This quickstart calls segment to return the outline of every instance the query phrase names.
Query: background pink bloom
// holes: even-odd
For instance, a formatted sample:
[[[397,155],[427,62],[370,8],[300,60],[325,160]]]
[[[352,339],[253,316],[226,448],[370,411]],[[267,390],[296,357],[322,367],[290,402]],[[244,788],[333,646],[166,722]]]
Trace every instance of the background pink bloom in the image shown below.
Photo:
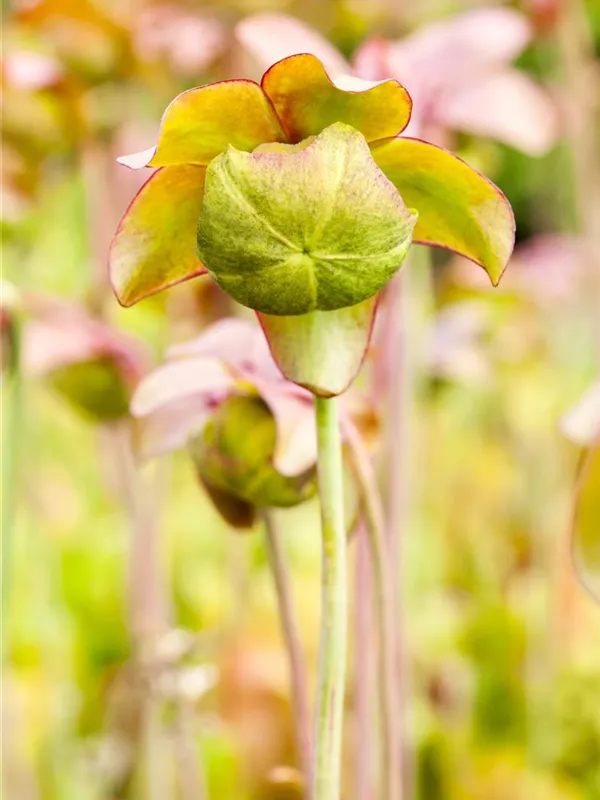
[[[243,320],[227,319],[213,325],[197,338],[170,348],[166,362],[143,379],[132,401],[132,414],[142,421],[138,444],[141,458],[147,458],[183,447],[192,433],[200,431],[216,407],[231,394],[248,394],[260,396],[271,410],[277,425],[277,444],[274,456],[274,465],[283,475],[295,475],[303,472],[316,462],[316,436],[311,394],[285,379],[272,360],[264,335],[259,327]]]
[[[558,121],[556,109],[547,93],[523,72],[511,67],[511,63],[525,48],[532,38],[532,30],[527,17],[511,9],[498,7],[467,12],[445,21],[433,23],[402,39],[391,41],[379,38],[366,41],[354,55],[352,66],[318,34],[302,23],[284,15],[264,14],[246,19],[238,25],[237,36],[244,49],[261,67],[292,53],[310,52],[318,56],[333,73],[352,74],[368,80],[381,80],[392,77],[405,84],[413,99],[413,114],[406,132],[408,136],[426,136],[445,144],[445,140],[436,135],[436,129],[453,130],[494,138],[532,155],[541,155],[554,146],[558,133]]]

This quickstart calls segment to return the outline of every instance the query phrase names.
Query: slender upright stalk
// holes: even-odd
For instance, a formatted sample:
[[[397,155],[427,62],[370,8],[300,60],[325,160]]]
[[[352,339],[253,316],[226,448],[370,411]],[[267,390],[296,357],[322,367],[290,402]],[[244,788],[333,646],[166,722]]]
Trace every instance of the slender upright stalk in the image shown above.
[[[598,301],[600,297],[600,271],[597,267],[597,254],[600,241],[600,156],[598,152],[597,128],[600,117],[600,80],[594,52],[594,40],[591,23],[583,0],[565,0],[560,5],[560,13],[556,27],[556,32],[561,58],[561,68],[566,86],[569,103],[567,107],[566,126],[573,158],[578,226],[585,239],[584,256],[587,262],[588,294],[583,299],[591,303],[592,320],[598,319]],[[600,321],[595,332],[600,335]],[[600,347],[600,339],[596,347]]]
[[[117,186],[118,167],[112,139],[104,140],[87,137],[80,150],[80,171],[84,179],[86,213],[88,225],[89,247],[92,258],[92,271],[88,299],[90,310],[100,318],[106,317],[107,302],[112,294],[107,267],[107,254],[112,236],[118,221],[121,202]]]
[[[409,422],[413,389],[413,376],[408,343],[409,310],[407,300],[408,287],[406,277],[410,265],[406,264],[404,268],[386,288],[386,296],[384,338],[382,350],[382,365],[388,390],[386,414],[386,471],[387,475],[386,500],[387,533],[390,547],[390,559],[398,566],[407,522],[410,495],[408,467],[411,444]],[[407,260],[413,258],[411,252]],[[398,595],[401,589],[398,585]]]
[[[306,669],[291,591],[291,583],[277,526],[272,512],[265,510],[263,513],[268,557],[274,581],[278,605],[280,623],[289,663],[292,703],[297,751],[306,786],[310,788],[312,781],[311,720]]]
[[[1,378],[3,382],[0,409],[1,450],[0,457],[0,536],[1,542],[0,585],[0,669],[5,668],[9,653],[9,615],[12,568],[13,531],[18,489],[18,475],[23,431],[22,420],[23,404],[19,353],[20,337],[20,324],[16,321],[12,329],[11,352],[2,367],[11,372]],[[0,779],[0,795],[9,796],[14,790],[21,770],[13,764],[18,761],[16,754],[9,745],[14,744],[12,735],[3,736],[3,768]],[[13,728],[17,711],[17,699],[10,690],[8,682],[8,670],[5,671],[0,721],[1,734]]]
[[[564,0],[559,6],[559,14],[554,29],[554,37],[558,45],[559,71],[562,75],[565,102],[564,119],[573,170],[577,229],[583,240],[582,262],[585,269],[578,312],[589,315],[592,339],[590,344],[597,360],[600,356],[600,266],[598,262],[600,243],[600,158],[597,135],[600,118],[600,74],[594,50],[594,39],[590,15],[584,0]],[[571,555],[568,547],[557,553],[556,548],[546,558],[553,555],[556,560],[555,573],[559,582],[559,591],[555,592],[550,588],[550,599],[555,605],[557,620],[557,636],[560,642],[559,652],[563,653],[573,643],[573,633],[577,628],[579,586],[573,571]],[[549,541],[547,536],[541,536],[540,544]],[[549,645],[556,653],[555,638]],[[569,202],[570,196],[568,192],[563,201]]]
[[[165,747],[165,740],[161,717],[162,703],[160,699],[152,693],[148,693],[143,706],[144,723],[142,732],[143,740],[144,775],[144,800],[162,800],[170,795],[170,783],[166,760]]]
[[[344,429],[349,448],[353,473],[361,489],[363,506],[371,553],[375,602],[379,639],[379,679],[380,709],[382,729],[382,764],[380,797],[386,800],[401,800],[402,790],[401,707],[398,693],[396,632],[394,612],[394,589],[389,552],[389,543],[386,539],[383,508],[371,462],[357,430],[351,423],[347,423]]]
[[[22,415],[23,409],[22,386],[22,378],[20,366],[20,323],[15,320],[12,324],[10,343],[11,351],[7,359],[9,363],[3,365],[7,372],[3,379],[2,398],[0,409],[2,440],[0,467],[1,478],[0,499],[1,564],[0,570],[2,617],[0,644],[3,664],[7,649],[7,627],[12,571],[12,556],[14,520],[17,503],[18,477],[21,444],[23,434]]]
[[[181,800],[207,800],[208,796],[207,778],[198,753],[195,747],[194,710],[187,698],[182,698],[177,702],[176,737],[176,755],[179,767],[178,775]]]
[[[372,575],[370,549],[366,527],[362,519],[357,529],[356,546],[356,566],[354,608],[355,631],[354,636],[354,673],[355,677],[354,698],[355,740],[354,757],[355,773],[355,800],[368,800],[371,796],[373,781],[373,758],[374,746],[373,737],[369,735],[372,719],[372,696],[374,683],[372,650],[372,616]]]
[[[386,534],[393,588],[392,602],[395,639],[397,713],[402,720],[405,714],[408,678],[404,640],[404,561],[405,545],[410,519],[413,485],[410,462],[414,445],[411,422],[415,389],[415,375],[411,343],[418,338],[414,323],[414,308],[415,292],[409,281],[411,265],[414,261],[417,248],[413,247],[402,270],[389,285],[386,333],[384,344],[384,366],[389,380],[385,419],[386,451],[384,460],[387,476],[385,491],[386,504],[385,513]],[[400,747],[402,788],[409,798],[412,792],[412,765],[409,760],[405,737],[401,735]],[[419,255],[425,260],[428,255]],[[426,268],[426,264],[416,265]]]
[[[129,593],[128,621],[135,655],[139,670],[138,678],[146,680],[146,691],[143,703],[142,757],[145,773],[145,800],[158,800],[169,795],[170,783],[165,750],[165,736],[161,719],[162,699],[153,691],[154,650],[157,641],[170,627],[170,611],[166,588],[160,567],[159,528],[157,513],[158,484],[156,475],[149,481],[140,475],[135,463],[131,442],[131,429],[124,423],[107,431],[113,458],[130,524]]]
[[[135,463],[131,439],[131,430],[126,422],[105,431],[107,442],[111,447],[111,454],[128,515],[130,528],[130,547],[128,584],[129,592],[128,620],[132,639],[138,653],[154,642],[169,629],[171,615],[165,579],[161,567],[158,503],[162,473],[146,476],[140,475]]]
[[[322,528],[322,614],[319,663],[319,676],[315,720],[315,751],[312,800],[341,800],[341,753],[346,665],[347,631],[346,540],[343,511],[342,455],[337,402],[335,398],[328,399],[316,397],[315,404],[319,463],[318,467]]]
[[[394,593],[393,602],[396,637],[397,694],[401,719],[405,714],[406,699],[409,695],[404,635],[404,563],[405,545],[418,478],[410,468],[418,442],[413,434],[411,421],[414,414],[415,398],[420,386],[423,359],[418,343],[428,341],[433,304],[433,295],[430,252],[429,247],[412,247],[404,267],[389,285],[387,292],[382,365],[388,388],[386,423],[386,454],[385,463],[387,474],[385,519]],[[411,797],[414,765],[405,739],[402,754],[402,784],[405,795]]]

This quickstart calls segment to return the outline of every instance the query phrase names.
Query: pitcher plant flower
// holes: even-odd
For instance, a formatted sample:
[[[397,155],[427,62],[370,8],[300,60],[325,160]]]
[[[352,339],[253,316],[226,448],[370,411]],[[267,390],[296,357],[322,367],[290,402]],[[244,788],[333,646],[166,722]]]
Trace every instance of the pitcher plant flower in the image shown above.
[[[163,116],[157,146],[119,159],[130,168],[157,167],[121,220],[110,251],[111,280],[120,303],[127,306],[172,285],[206,273],[242,303],[257,311],[277,362],[288,377],[321,395],[332,396],[345,390],[358,371],[368,343],[379,291],[400,266],[411,240],[452,250],[483,266],[494,284],[499,280],[514,244],[514,219],[508,202],[498,188],[454,155],[425,141],[399,136],[410,120],[412,101],[398,80],[366,82],[347,75],[331,78],[321,62],[309,53],[280,60],[265,73],[260,84],[246,80],[224,81],[184,92],[173,101]],[[309,342],[320,348],[319,364],[302,357]],[[330,345],[342,336],[346,347],[342,350]],[[234,226],[226,240],[221,239],[229,226]]]
[[[311,789],[311,800],[339,800],[346,653],[347,599],[341,439],[338,408],[333,398],[345,390],[358,372],[368,346],[379,294],[401,265],[413,241],[454,250],[484,268],[494,284],[500,279],[514,245],[514,218],[508,202],[498,188],[458,158],[433,144],[400,135],[410,121],[412,102],[406,89],[396,80],[366,82],[347,75],[331,76],[317,57],[309,53],[290,56],[270,66],[259,84],[248,80],[225,81],[184,92],[165,110],[156,147],[120,159],[129,168],[158,167],[133,201],[119,225],[109,253],[111,278],[118,300],[125,306],[184,280],[206,273],[234,299],[257,312],[277,365],[288,379],[314,393],[323,548],[322,621]],[[254,410],[241,420],[238,395],[218,404],[225,417],[203,431],[196,457],[212,483],[217,472],[207,450],[225,450],[230,457],[253,440]],[[262,444],[252,448],[262,458],[269,456]],[[198,365],[197,380],[203,383],[206,369]]]
[[[259,508],[293,506],[313,496],[316,490],[315,469],[317,455],[311,397],[307,391],[284,379],[271,358],[268,347],[259,327],[240,319],[226,319],[214,324],[195,339],[171,347],[167,352],[166,361],[143,378],[132,399],[131,411],[135,421],[135,439],[137,455],[143,461],[172,451],[186,449],[194,463],[197,474],[219,512],[233,527],[246,528],[253,526]]]

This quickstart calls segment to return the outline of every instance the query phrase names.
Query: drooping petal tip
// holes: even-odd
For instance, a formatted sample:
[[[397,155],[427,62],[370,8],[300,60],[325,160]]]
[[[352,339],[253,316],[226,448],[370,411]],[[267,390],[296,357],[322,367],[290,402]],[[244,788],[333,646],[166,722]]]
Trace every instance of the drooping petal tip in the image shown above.
[[[351,384],[359,372],[369,347],[378,303],[378,295],[354,306],[327,312],[318,311],[303,315],[288,317],[257,314],[268,342],[273,358],[287,379],[298,384],[317,396],[330,397],[342,394]]]
[[[461,159],[440,147],[418,139],[398,137],[374,143],[371,148],[374,160],[398,190],[409,208],[416,208],[419,213],[413,236],[413,242],[442,248],[458,253],[485,269],[493,285],[497,285],[507,265],[514,247],[516,226],[511,206],[502,191],[488,179]]]
[[[154,146],[138,152],[121,156],[116,159],[118,163],[129,168],[129,169],[136,170],[150,166],[153,158],[156,152],[156,147]]]
[[[206,270],[196,257],[196,226],[202,203],[205,170],[201,167],[179,166],[157,170],[146,182],[132,201],[120,222],[109,251],[109,276],[116,296],[121,306],[128,307],[142,299],[183,281],[204,274]]]

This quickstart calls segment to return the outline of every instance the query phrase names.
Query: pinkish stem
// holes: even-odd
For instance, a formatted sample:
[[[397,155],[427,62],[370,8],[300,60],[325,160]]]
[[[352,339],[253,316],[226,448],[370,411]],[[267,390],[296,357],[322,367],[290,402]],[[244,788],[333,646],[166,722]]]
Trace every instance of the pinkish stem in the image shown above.
[[[364,524],[362,521],[357,532],[354,611],[355,625],[355,693],[354,697],[355,717],[355,795],[358,800],[367,800],[372,796],[373,774],[373,738],[370,734],[371,726],[371,702],[373,686],[373,660],[371,656],[373,649],[372,629],[373,625],[372,604],[372,575],[368,537]]]
[[[266,509],[263,513],[266,534],[267,552],[276,591],[281,629],[287,652],[289,665],[296,745],[306,787],[310,787],[312,780],[312,743],[311,730],[312,726],[306,669],[292,596],[291,582],[284,555],[280,534],[272,512]]]

